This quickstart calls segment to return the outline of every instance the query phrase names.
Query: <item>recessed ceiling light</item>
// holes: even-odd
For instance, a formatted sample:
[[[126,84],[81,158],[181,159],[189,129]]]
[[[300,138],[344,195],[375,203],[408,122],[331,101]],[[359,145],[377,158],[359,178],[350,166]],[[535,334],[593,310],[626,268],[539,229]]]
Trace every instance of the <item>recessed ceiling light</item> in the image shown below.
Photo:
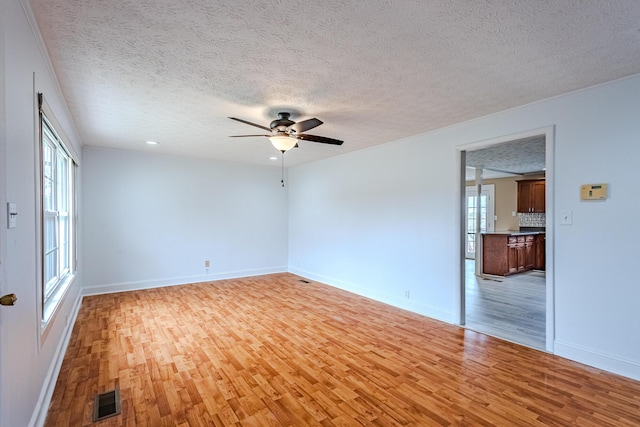
[[[278,158],[274,156],[270,157],[270,160],[277,160]]]
[[[146,141],[146,144],[151,145],[158,145],[158,142],[152,141]]]

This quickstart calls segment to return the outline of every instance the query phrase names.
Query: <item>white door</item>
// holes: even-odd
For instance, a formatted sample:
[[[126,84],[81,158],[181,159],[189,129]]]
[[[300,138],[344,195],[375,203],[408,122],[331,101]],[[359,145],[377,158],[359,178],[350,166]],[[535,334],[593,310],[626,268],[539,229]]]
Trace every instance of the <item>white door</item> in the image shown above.
[[[465,209],[466,215],[466,230],[465,253],[465,257],[469,259],[475,258],[476,242],[476,221],[477,215],[480,215],[481,221],[481,232],[493,232],[495,221],[494,211],[495,207],[494,194],[495,191],[493,183],[489,185],[483,185],[480,199],[477,196],[477,189],[474,185],[466,187],[466,205]]]

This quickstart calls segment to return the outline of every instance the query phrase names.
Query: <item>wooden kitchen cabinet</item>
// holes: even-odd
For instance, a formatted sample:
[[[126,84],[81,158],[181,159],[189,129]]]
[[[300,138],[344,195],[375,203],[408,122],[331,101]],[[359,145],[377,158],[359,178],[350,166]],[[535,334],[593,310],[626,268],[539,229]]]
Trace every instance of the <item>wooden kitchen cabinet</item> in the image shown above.
[[[535,245],[534,243],[535,251],[535,260],[534,269],[539,270],[545,270],[546,260],[545,256],[546,246],[546,233],[541,233],[535,236]]]
[[[482,256],[483,268],[483,273],[503,276],[533,269],[536,262],[536,249],[535,244],[536,235],[520,235],[498,234],[482,234],[483,248]]]
[[[509,257],[508,262],[510,267],[509,274],[525,271],[525,255],[524,236],[509,236],[507,241],[508,249],[508,255]]]
[[[536,260],[535,235],[525,235],[524,249],[525,253],[524,260],[524,271],[530,270],[534,269],[535,262]]]
[[[517,273],[519,268],[519,258],[522,258],[521,252],[516,244],[507,244],[507,262],[508,268],[506,272],[501,271],[492,273],[484,271],[488,274],[505,275],[510,274]]]
[[[546,184],[545,179],[539,180],[525,180],[517,181],[518,186],[517,209],[519,213],[544,213],[546,208],[545,204]]]
[[[517,265],[511,265],[515,255],[510,254],[511,249],[508,245],[508,235],[490,234],[482,234],[482,251],[483,273],[497,275],[506,275],[517,271]]]

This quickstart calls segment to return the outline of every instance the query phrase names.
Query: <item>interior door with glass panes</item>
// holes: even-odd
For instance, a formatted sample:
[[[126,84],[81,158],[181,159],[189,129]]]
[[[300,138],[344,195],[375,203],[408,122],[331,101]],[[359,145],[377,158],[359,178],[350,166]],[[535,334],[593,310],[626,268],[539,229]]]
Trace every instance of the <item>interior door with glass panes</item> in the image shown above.
[[[493,232],[495,220],[494,213],[494,184],[482,186],[481,197],[476,197],[477,189],[474,185],[466,187],[466,202],[465,206],[466,218],[466,227],[465,258],[470,259],[475,258],[475,253],[477,244],[475,231],[476,227],[476,218],[479,213],[481,220],[481,232]]]

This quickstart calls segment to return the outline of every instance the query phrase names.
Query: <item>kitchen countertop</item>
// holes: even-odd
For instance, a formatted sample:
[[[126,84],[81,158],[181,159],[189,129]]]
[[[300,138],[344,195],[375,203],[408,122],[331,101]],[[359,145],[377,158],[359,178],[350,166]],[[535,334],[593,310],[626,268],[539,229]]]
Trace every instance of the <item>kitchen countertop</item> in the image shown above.
[[[507,235],[513,236],[526,235],[530,235],[545,234],[545,232],[537,231],[497,231],[493,232],[484,232],[480,234],[488,234]]]

